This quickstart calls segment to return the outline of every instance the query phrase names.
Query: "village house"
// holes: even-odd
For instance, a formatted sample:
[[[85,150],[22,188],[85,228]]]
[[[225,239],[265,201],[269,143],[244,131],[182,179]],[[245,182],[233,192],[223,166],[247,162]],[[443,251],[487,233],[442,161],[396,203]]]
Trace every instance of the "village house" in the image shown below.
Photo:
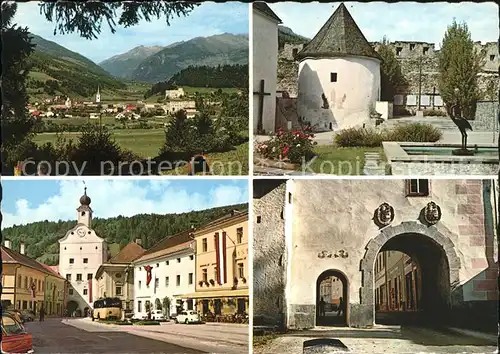
[[[148,311],[160,310],[167,316],[177,314],[183,310],[193,310],[196,306],[196,300],[182,295],[194,292],[195,288],[195,242],[190,230],[165,238],[150,248],[140,257],[133,262],[134,272],[134,315],[141,318],[148,316]]]
[[[4,244],[1,248],[2,264],[2,288],[1,299],[3,308],[11,308],[19,310],[31,310],[37,314],[43,305],[46,315],[53,315],[62,316],[66,298],[66,280],[49,267],[25,255],[25,244],[21,242],[19,252],[12,249],[10,240],[5,240]]]
[[[195,293],[183,294],[184,298],[196,299],[198,313],[207,316],[224,316],[240,314],[248,314],[249,297],[248,282],[249,277],[248,262],[248,212],[235,211],[230,214],[215,220],[194,231],[193,236],[196,243],[196,276]]]
[[[120,252],[101,265],[96,272],[95,277],[97,281],[98,293],[99,298],[113,297],[122,300],[122,305],[125,312],[130,312],[133,310],[134,296],[134,268],[132,262],[141,256],[146,251],[141,247],[140,239],[126,245]]]
[[[196,115],[197,111],[196,108],[196,104],[194,100],[172,100],[165,102],[162,106],[162,107],[166,114],[172,115],[176,113],[178,111],[182,110],[186,111],[187,116],[188,118],[192,118]]]
[[[166,90],[165,93],[165,100],[179,99],[185,96],[185,92],[182,87],[179,88],[171,90]]]

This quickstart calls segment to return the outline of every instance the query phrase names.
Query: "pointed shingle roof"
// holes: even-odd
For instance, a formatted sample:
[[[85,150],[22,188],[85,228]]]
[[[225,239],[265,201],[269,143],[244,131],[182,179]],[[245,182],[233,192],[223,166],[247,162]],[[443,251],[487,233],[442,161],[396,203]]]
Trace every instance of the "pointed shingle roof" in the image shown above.
[[[280,24],[282,23],[281,19],[274,12],[265,2],[255,2],[251,5],[253,6],[253,10],[255,10],[259,12]]]
[[[348,55],[361,56],[375,58],[381,60],[380,56],[370,45],[357,25],[344,4],[342,3],[310,42],[299,52],[297,58],[302,59],[309,57],[340,57]]]

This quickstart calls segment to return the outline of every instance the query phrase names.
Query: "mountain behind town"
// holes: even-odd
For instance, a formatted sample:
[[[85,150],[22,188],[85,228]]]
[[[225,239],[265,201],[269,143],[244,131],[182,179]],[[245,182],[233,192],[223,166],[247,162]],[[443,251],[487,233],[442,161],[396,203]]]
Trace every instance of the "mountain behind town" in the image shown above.
[[[283,48],[285,43],[294,44],[305,44],[310,41],[310,39],[303,36],[297,34],[290,28],[285,26],[279,25],[278,28],[278,38],[279,48]]]
[[[141,214],[130,217],[120,216],[106,219],[94,218],[92,222],[92,227],[100,237],[104,238],[108,244],[119,244],[120,249],[130,242],[141,238],[143,248],[147,249],[166,237],[171,236],[193,227],[200,227],[235,210],[248,210],[248,204],[238,204],[229,206],[219,207],[198,211],[194,211],[176,214]],[[3,239],[10,239],[13,249],[19,250],[21,241],[25,242],[27,255],[49,265],[58,265],[59,249],[58,240],[65,236],[67,231],[76,226],[76,221],[61,221],[53,222],[48,220],[24,225],[14,226],[2,229]]]
[[[248,35],[238,35],[226,33],[207,37],[197,37],[190,40],[174,43],[165,47],[137,47],[127,52],[105,60],[100,63],[101,67],[115,76],[130,80],[154,83],[168,80],[183,69],[193,66],[204,66],[215,67],[221,65],[248,64],[249,46]]]
[[[123,89],[127,86],[123,81],[116,78],[92,61],[80,54],[70,50],[52,41],[47,40],[35,34],[30,34],[32,44],[36,45],[33,52],[28,59],[30,70],[27,85],[28,91],[30,95],[43,94],[53,95],[58,94],[66,95],[72,97],[80,97],[85,98],[89,97],[95,93],[98,85],[104,87],[108,90],[118,90]]]

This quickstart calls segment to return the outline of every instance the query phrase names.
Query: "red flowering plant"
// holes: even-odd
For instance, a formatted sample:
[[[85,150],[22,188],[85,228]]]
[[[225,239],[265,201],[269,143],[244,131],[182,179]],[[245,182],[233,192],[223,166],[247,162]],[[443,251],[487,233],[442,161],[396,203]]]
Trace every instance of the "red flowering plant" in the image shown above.
[[[286,131],[280,128],[275,135],[269,140],[265,142],[256,144],[256,152],[265,158],[296,163],[301,163],[303,159],[308,160],[314,155],[312,147],[318,143],[313,141],[314,135],[311,128],[308,126],[301,129]]]

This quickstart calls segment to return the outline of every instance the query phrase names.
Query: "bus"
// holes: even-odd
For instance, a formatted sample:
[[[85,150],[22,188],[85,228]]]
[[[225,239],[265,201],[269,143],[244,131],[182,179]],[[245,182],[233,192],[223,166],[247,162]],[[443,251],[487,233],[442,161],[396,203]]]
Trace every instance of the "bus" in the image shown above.
[[[92,320],[93,321],[96,319],[101,320],[105,320],[122,319],[122,301],[118,298],[105,298],[97,300],[93,303]]]

